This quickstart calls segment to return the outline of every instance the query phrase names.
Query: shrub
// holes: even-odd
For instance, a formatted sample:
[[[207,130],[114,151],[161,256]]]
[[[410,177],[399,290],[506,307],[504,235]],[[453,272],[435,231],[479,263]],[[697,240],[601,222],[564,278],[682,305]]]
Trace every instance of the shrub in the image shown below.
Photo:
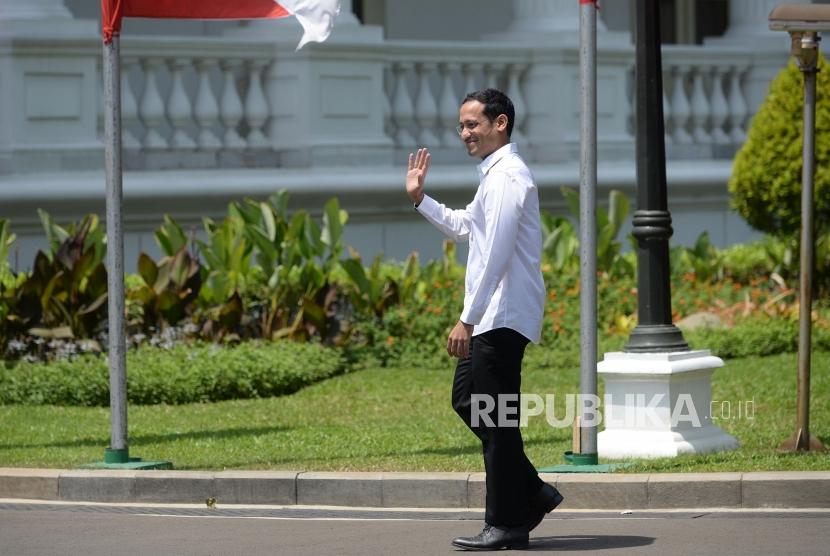
[[[782,318],[761,317],[746,320],[726,329],[721,328],[713,329],[706,328],[685,333],[686,338],[692,348],[710,349],[714,355],[726,358],[732,358],[752,356],[763,356],[797,351],[799,330],[797,320]],[[814,324],[812,331],[812,351],[830,351],[830,327],[825,324]]]
[[[177,404],[286,395],[312,383],[341,373],[344,369],[343,359],[339,351],[307,343],[276,342],[270,343],[247,342],[234,347],[222,347],[214,345],[182,345],[166,350],[146,346],[129,352],[127,358],[128,380],[128,402],[138,404]],[[22,362],[0,366],[0,404],[40,404],[102,406],[109,405],[109,383],[107,359],[101,356],[87,355],[73,360],[58,361],[46,364]]]
[[[736,156],[729,185],[733,207],[756,229],[778,235],[795,236],[800,227],[802,148],[803,77],[795,63],[790,63],[771,84],[768,96],[753,119],[746,142]],[[822,93],[830,89],[830,73],[825,68],[824,58],[820,56],[817,82],[815,163],[815,221],[817,230],[826,230],[830,224],[830,97]]]

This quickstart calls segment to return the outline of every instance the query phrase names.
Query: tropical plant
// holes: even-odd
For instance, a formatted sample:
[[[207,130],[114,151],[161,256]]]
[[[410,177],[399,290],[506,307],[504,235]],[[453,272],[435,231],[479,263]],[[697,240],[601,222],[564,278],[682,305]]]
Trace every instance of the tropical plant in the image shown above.
[[[597,232],[597,271],[613,275],[630,275],[633,271],[633,266],[629,259],[622,254],[622,244],[617,238],[629,211],[629,201],[621,191],[611,190],[608,197],[608,208],[597,206],[596,214]],[[575,227],[567,219],[542,213],[543,241],[543,254],[544,262],[552,267],[551,270],[561,272],[568,271],[572,272],[579,268],[579,239]],[[561,191],[574,218],[578,221],[580,216],[580,205],[578,192],[564,186]]]
[[[165,255],[157,264],[145,252],[140,253],[137,265],[142,284],[129,290],[127,295],[130,299],[139,303],[142,309],[139,321],[140,327],[146,332],[159,329],[165,325],[175,325],[192,311],[201,286],[200,264],[194,255],[189,250],[187,237],[178,223],[169,216],[165,216],[164,224],[154,233],[157,243]]]
[[[679,246],[673,247],[671,251],[671,270],[674,275],[693,273],[698,280],[707,281],[722,279],[724,275],[724,255],[710,241],[708,233],[705,231],[699,235],[693,247]]]
[[[8,260],[10,250],[16,238],[10,231],[10,224],[8,220],[0,219],[0,357],[4,354],[9,340],[19,334],[22,330],[19,317],[16,313],[20,290],[19,285],[20,281],[25,278],[25,274],[16,276],[10,267]]]
[[[92,214],[85,216],[80,223],[64,228],[55,224],[45,212],[39,211],[51,248],[48,252],[37,251],[32,271],[20,287],[19,311],[21,320],[29,329],[30,334],[46,338],[93,338],[103,327],[106,319],[107,273],[103,260],[106,250],[104,230],[99,226],[98,216]]]

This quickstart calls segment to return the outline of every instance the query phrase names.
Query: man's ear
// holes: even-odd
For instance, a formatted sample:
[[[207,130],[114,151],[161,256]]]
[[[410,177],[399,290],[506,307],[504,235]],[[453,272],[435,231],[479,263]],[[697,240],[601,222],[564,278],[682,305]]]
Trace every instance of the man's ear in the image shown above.
[[[500,114],[495,121],[496,126],[499,131],[506,131],[508,124],[508,117],[504,114]]]

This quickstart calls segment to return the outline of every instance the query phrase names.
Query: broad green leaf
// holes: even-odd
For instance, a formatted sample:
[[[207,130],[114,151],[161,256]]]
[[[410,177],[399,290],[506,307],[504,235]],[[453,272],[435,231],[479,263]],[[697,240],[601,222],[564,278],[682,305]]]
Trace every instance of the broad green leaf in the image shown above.
[[[145,253],[141,252],[139,255],[137,266],[138,272],[141,277],[148,286],[152,287],[156,282],[158,274],[158,268],[153,260]]]
[[[276,221],[272,209],[268,204],[264,202],[260,204],[262,219],[265,229],[266,236],[272,243],[276,238]]]
[[[368,294],[371,288],[363,266],[359,259],[347,259],[341,262],[341,265],[357,288],[360,293]]]

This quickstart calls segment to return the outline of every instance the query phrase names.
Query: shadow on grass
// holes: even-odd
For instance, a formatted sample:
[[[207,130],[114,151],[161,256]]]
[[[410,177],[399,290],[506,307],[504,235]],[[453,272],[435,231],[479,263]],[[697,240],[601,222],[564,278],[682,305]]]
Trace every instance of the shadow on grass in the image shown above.
[[[463,454],[480,453],[482,449],[481,445],[476,443],[462,446],[456,446],[444,448],[429,448],[396,453],[395,455],[448,455],[450,456]],[[534,445],[549,444],[550,440],[540,439],[530,439],[523,442],[525,447]]]
[[[563,535],[531,538],[528,550],[533,551],[549,550],[564,551],[591,551],[646,546],[654,543],[655,538],[651,537],[627,535]]]
[[[215,430],[192,431],[180,433],[156,434],[131,434],[129,438],[131,447],[139,447],[146,444],[164,443],[187,439],[230,439],[248,436],[257,436],[271,433],[288,431],[293,427],[277,426],[268,426],[264,427],[243,427]],[[0,444],[0,449],[49,448],[96,447],[109,442],[109,437],[101,437],[87,438],[64,442],[23,443],[17,444]]]
[[[452,456],[475,454],[481,453],[482,447],[477,444],[464,445],[442,448],[429,448],[417,450],[399,451],[389,451],[381,453],[370,452],[353,455],[329,455],[325,456],[326,463],[335,462],[346,462],[364,459],[397,458],[409,456],[429,455]],[[298,462],[304,462],[322,459],[322,456],[315,457],[305,456],[298,457],[288,457],[276,459],[269,459],[267,463],[273,465],[291,464]],[[248,466],[252,463],[266,463],[262,461],[231,462],[225,465],[231,468]],[[537,439],[524,442],[525,446],[540,444],[548,444],[547,440]]]

